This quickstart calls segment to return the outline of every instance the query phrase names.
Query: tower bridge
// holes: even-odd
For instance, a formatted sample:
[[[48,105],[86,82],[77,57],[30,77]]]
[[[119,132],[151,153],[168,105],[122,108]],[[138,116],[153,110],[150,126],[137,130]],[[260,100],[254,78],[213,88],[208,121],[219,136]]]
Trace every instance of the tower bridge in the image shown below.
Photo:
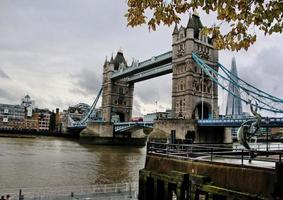
[[[71,126],[85,127],[91,113],[97,104],[99,97],[102,96],[102,114],[103,122],[92,122],[87,124],[87,128],[81,133],[81,136],[104,138],[124,137],[122,133],[126,133],[127,137],[132,138],[145,138],[144,134],[140,132],[136,134],[138,129],[147,128],[153,128],[152,135],[164,135],[168,138],[174,130],[176,133],[176,137],[182,139],[189,137],[196,137],[195,142],[226,143],[232,142],[223,128],[228,127],[238,127],[244,120],[217,119],[219,115],[218,102],[218,87],[222,88],[227,93],[241,102],[250,103],[262,110],[278,113],[283,113],[283,100],[273,96],[249,84],[228,70],[218,62],[218,50],[214,48],[212,39],[206,36],[201,34],[202,24],[198,15],[191,15],[186,27],[176,25],[172,34],[172,50],[159,55],[154,56],[147,60],[140,62],[133,60],[131,64],[127,63],[122,50],[118,51],[115,57],[112,56],[110,60],[106,59],[103,68],[103,80],[102,87],[89,112],[81,122],[75,122],[70,119]],[[164,120],[157,120],[154,124],[151,122],[147,124],[129,122],[132,116],[134,87],[135,83],[163,75],[172,73],[172,119]],[[271,123],[275,126],[283,126],[281,119]],[[210,127],[209,132],[206,127]],[[237,89],[229,89],[232,87]]]
[[[218,52],[213,46],[210,39],[200,33],[202,26],[200,19],[197,15],[192,15],[189,20],[187,27],[175,27],[172,37],[172,50],[160,55],[155,56],[142,62],[133,61],[131,65],[127,64],[122,51],[118,52],[115,58],[111,57],[111,59],[105,61],[103,71],[103,80],[102,109],[104,121],[112,121],[113,116],[119,116],[119,121],[124,122],[129,121],[131,117],[133,100],[134,83],[167,74],[172,73],[172,114],[173,118],[184,118],[188,119],[195,118],[205,118],[218,116],[218,108],[217,104],[218,96],[217,85],[212,83],[213,81],[204,75],[202,71],[193,60],[192,52],[198,52],[202,59],[214,69],[218,72]]]

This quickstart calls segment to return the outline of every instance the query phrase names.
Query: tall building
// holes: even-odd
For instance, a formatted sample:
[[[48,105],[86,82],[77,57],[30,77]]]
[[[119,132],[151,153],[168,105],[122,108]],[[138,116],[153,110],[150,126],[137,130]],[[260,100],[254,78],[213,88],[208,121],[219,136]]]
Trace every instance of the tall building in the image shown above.
[[[37,121],[38,125],[38,130],[41,131],[49,131],[50,129],[50,120],[52,112],[51,112],[47,109],[41,109],[35,108],[34,111],[33,118]]]
[[[228,94],[226,109],[226,116],[233,117],[233,118],[244,115],[243,114],[242,107],[242,103],[240,99],[236,97],[229,93]],[[236,96],[240,96],[240,94],[239,87],[238,87],[231,83],[229,83],[229,91],[232,91]],[[230,72],[237,77],[238,77],[236,62],[235,58],[233,58]],[[232,81],[236,83],[238,83],[238,79],[232,76],[231,77]]]
[[[24,126],[25,116],[25,110],[22,106],[18,105],[0,104],[0,128],[21,128]]]

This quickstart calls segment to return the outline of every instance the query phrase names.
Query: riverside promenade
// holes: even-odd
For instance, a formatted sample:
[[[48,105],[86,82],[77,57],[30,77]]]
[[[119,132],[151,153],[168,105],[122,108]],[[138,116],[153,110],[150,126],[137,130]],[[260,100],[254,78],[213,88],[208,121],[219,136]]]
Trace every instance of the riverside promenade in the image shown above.
[[[0,189],[0,195],[4,195],[8,194],[15,200],[19,199],[20,200],[79,200],[90,200],[94,199],[113,200],[122,200],[132,199],[134,200],[138,198],[137,194],[137,190],[138,186],[136,181],[131,183],[104,184],[102,185],[88,185],[74,186],[52,187],[45,187],[25,188],[19,189],[15,188],[7,189]]]

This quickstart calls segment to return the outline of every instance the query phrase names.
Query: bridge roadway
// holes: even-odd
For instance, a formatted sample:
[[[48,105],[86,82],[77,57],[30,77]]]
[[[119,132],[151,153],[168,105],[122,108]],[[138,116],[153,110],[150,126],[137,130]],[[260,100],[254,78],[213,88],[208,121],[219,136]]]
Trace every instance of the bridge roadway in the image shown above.
[[[116,123],[114,124],[114,128],[115,132],[122,132],[132,129],[134,127],[138,127],[153,128],[153,122],[151,121],[147,122],[124,122]]]
[[[138,65],[129,66],[125,69],[114,72],[111,78],[113,81],[118,80],[124,78],[128,78],[128,82],[137,82],[145,80],[163,75],[167,74],[172,73],[172,51],[169,51],[165,53],[154,57],[152,57],[152,58],[139,63],[136,64]]]
[[[246,118],[242,119],[236,119],[221,118],[217,119],[211,119],[197,120],[196,122],[198,126],[203,127],[240,127],[242,123],[243,123],[250,118]],[[135,128],[144,128],[142,127],[149,128],[153,128],[153,126],[154,122],[150,121],[146,121],[144,122],[124,122],[114,123],[114,129],[116,133],[121,133],[129,130]],[[261,127],[283,127],[283,118],[269,118],[268,121],[264,118],[262,120]],[[87,126],[82,125],[81,126],[71,127],[68,128],[81,130],[85,128]]]
[[[203,127],[240,127],[242,123],[244,123],[246,120],[253,119],[253,118],[236,119],[220,118],[218,119],[211,119],[197,120],[196,122],[198,126]],[[116,123],[114,124],[115,128],[115,132],[122,132],[130,129],[135,126],[153,128],[153,126],[154,122],[123,122],[121,123]],[[261,123],[261,127],[283,127],[283,118],[269,118],[268,123],[265,118],[263,118]]]

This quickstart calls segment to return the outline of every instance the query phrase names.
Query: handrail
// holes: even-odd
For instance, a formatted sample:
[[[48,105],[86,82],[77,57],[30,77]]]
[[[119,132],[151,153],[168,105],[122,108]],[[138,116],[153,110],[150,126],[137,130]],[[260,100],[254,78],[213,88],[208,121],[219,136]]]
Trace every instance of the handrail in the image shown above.
[[[112,193],[131,192],[137,191],[138,186],[138,182],[130,182],[126,183],[105,184],[101,185],[77,185],[69,186],[47,187],[41,187],[23,188],[20,189],[23,196],[24,194],[25,199],[38,198],[54,197],[71,196],[71,194],[76,195],[87,195]],[[0,194],[8,194],[14,199],[19,196],[19,188],[13,188],[1,189],[0,187]]]
[[[261,148],[255,149],[251,151],[244,149],[244,147],[229,148],[216,146],[210,145],[212,146],[206,146],[209,144],[202,144],[204,145],[196,144],[172,144],[168,143],[156,142],[149,141],[147,144],[147,154],[172,156],[178,158],[184,159],[184,158],[192,160],[198,160],[214,162],[219,162],[225,158],[240,160],[242,165],[244,164],[244,160],[249,160],[251,159],[250,155],[254,154],[255,155],[278,155],[278,159],[272,159],[264,160],[264,162],[281,162],[281,158],[283,154],[283,144],[276,147],[270,148],[270,151],[262,151]],[[263,161],[263,158],[252,158],[252,160],[259,161]],[[214,159],[219,158],[216,160]]]

